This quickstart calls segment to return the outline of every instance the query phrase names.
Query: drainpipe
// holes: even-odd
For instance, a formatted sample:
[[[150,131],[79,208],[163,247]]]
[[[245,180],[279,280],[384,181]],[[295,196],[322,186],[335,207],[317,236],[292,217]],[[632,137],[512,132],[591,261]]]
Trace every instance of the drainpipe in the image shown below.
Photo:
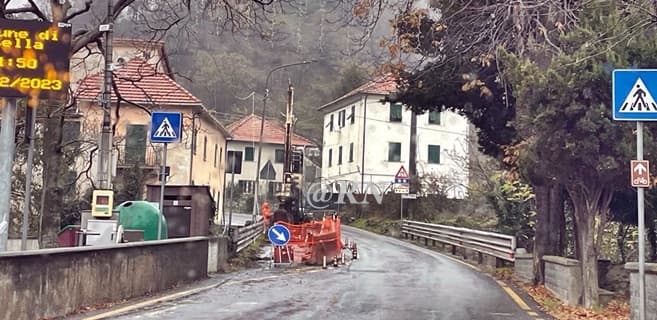
[[[197,135],[196,128],[196,121],[195,121],[197,116],[200,115],[200,112],[194,112],[192,115],[192,139],[190,155],[190,160],[189,179],[188,184],[192,186],[193,176],[194,154],[195,154],[196,142]]]
[[[367,108],[367,102],[368,94],[365,94],[364,102],[363,121],[362,144],[361,170],[361,193],[365,193],[364,186],[365,167],[366,135],[366,130]]]

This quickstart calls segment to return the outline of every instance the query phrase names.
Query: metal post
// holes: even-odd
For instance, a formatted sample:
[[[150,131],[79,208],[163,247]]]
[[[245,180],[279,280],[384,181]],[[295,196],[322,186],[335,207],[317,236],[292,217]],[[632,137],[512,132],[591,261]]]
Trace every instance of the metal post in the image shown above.
[[[645,232],[644,199],[644,188],[639,187],[637,191],[638,211],[638,217],[639,257],[639,320],[645,320],[646,315],[645,310],[646,301],[645,286]],[[643,160],[643,123],[639,121],[637,123],[637,160]]]
[[[6,251],[7,247],[9,223],[9,217],[11,205],[11,180],[15,146],[14,142],[15,138],[16,99],[12,98],[6,98],[4,107],[2,110],[2,118],[0,126],[0,252]]]
[[[403,195],[400,195],[400,223],[403,224],[403,207],[404,209],[403,202]]]
[[[164,217],[164,198],[166,179],[166,171],[167,155],[168,143],[163,143],[163,155],[161,171],[160,177],[161,179],[160,197],[159,206],[161,216],[158,220],[158,240],[161,239],[162,217]]]
[[[102,101],[103,114],[100,149],[100,159],[98,169],[98,179],[100,189],[111,190],[111,175],[110,171],[112,134],[110,110],[111,106],[112,76],[112,49],[113,10],[112,1],[108,0],[107,7],[107,13],[106,22],[109,27],[106,33],[105,50],[105,59],[104,82]]]
[[[26,116],[28,121],[26,129],[26,139],[29,140],[28,148],[27,152],[28,154],[26,166],[26,170],[25,193],[23,209],[21,245],[21,250],[24,251],[27,249],[27,240],[29,221],[29,215],[31,207],[32,173],[34,150],[34,136],[36,113],[35,108],[28,106],[26,109]]]

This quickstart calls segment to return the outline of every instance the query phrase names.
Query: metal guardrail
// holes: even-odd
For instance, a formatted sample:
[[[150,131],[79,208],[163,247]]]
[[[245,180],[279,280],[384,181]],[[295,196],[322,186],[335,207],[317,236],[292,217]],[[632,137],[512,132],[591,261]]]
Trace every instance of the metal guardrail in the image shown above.
[[[514,255],[516,248],[516,238],[513,236],[502,234],[457,227],[426,223],[408,220],[404,220],[402,224],[402,233],[406,238],[410,235],[415,237],[422,238],[472,250],[478,252],[496,257],[505,260],[514,262],[515,258]]]
[[[233,248],[235,248],[236,252],[239,252],[254,242],[256,238],[264,233],[264,220],[261,220],[253,224],[242,227],[236,228],[235,227],[232,239],[233,244]]]

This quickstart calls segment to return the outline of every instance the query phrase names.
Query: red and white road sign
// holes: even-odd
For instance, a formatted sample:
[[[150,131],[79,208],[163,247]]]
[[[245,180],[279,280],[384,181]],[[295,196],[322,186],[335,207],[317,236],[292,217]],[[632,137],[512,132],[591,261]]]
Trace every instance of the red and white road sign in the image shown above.
[[[396,179],[408,179],[409,177],[409,176],[403,165],[401,165],[396,175],[395,176]]]
[[[643,188],[650,187],[649,179],[650,181],[649,166],[649,161],[645,160],[631,160],[631,181],[632,187]]]

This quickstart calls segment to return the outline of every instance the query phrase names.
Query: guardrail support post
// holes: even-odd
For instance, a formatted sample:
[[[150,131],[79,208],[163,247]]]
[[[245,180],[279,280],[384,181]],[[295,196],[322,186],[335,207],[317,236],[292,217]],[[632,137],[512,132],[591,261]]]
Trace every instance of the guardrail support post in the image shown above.
[[[426,238],[423,240],[425,240],[424,243],[425,241],[425,246],[428,246],[428,240],[430,239]]]
[[[483,254],[481,252],[477,252],[477,262],[478,264],[482,264],[483,262]]]
[[[435,247],[436,245],[436,241],[434,240],[432,240],[432,246]]]
[[[454,245],[452,245],[451,251],[452,255],[456,255],[457,247]]]

